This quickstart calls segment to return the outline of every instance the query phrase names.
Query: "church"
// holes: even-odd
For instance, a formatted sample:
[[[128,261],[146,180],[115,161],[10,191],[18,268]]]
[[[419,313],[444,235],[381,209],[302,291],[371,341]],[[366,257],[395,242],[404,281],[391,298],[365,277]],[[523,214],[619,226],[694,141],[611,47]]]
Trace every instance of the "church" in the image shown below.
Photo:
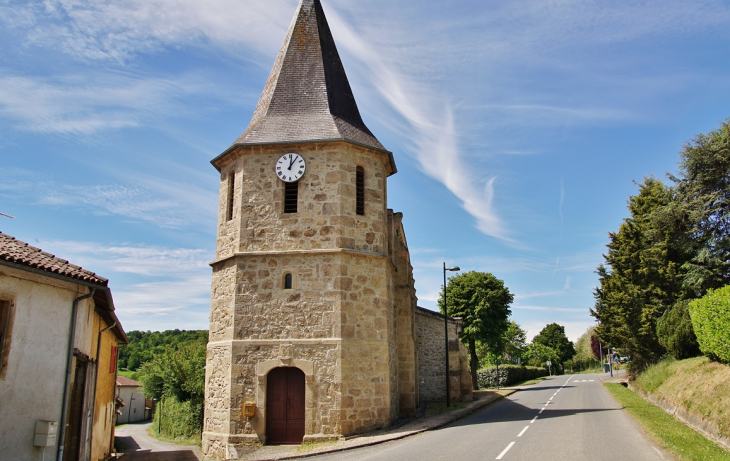
[[[237,459],[240,447],[254,443],[287,444],[333,439],[387,427],[396,419],[413,415],[424,401],[446,399],[445,355],[449,354],[451,399],[471,399],[472,389],[465,348],[458,339],[459,321],[419,307],[401,214],[387,207],[387,179],[396,173],[395,159],[364,124],[319,0],[301,0],[247,129],[231,146],[210,162],[221,173],[216,253],[212,266],[211,312],[207,358],[203,451],[207,458]],[[449,328],[448,352],[444,336],[444,324]]]

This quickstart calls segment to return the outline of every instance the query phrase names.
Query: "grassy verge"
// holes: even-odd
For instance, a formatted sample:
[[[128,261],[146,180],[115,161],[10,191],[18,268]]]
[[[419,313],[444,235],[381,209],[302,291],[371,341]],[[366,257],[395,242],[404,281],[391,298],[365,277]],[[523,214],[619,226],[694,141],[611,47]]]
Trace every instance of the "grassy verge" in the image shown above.
[[[172,437],[164,434],[160,434],[157,430],[157,427],[154,423],[147,429],[148,435],[160,441],[181,445],[192,446],[202,446],[202,440],[201,435],[190,437]]]
[[[717,425],[718,432],[724,437],[730,437],[730,366],[712,362],[705,357],[698,357],[679,361],[671,359],[665,360],[650,367],[636,378],[634,386],[677,407],[685,410]]]
[[[698,433],[676,420],[658,407],[646,401],[632,391],[618,384],[606,383],[606,387],[613,396],[636,421],[640,424],[647,434],[663,448],[671,452],[681,460],[700,461],[725,461],[730,460],[730,453]]]

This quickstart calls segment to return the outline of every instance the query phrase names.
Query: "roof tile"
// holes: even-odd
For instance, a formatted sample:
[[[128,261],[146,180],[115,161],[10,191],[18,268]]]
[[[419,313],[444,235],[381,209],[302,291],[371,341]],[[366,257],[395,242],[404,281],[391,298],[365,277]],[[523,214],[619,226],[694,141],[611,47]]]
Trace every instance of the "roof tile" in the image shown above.
[[[0,260],[19,265],[61,275],[70,278],[104,286],[107,286],[108,280],[80,267],[30,245],[4,233],[0,232]]]

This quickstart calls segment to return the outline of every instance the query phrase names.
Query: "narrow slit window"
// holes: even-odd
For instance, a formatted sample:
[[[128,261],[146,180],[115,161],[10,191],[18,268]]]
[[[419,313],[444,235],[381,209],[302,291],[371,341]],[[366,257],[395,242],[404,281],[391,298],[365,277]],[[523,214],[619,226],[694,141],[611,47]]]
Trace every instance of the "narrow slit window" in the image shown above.
[[[356,215],[365,215],[365,196],[364,185],[364,169],[359,166],[356,169]]]
[[[227,209],[226,220],[229,221],[233,218],[234,202],[235,184],[235,172],[230,172],[228,179]]]
[[[4,377],[7,369],[7,363],[9,352],[11,331],[10,318],[10,301],[0,300],[0,377]]]
[[[292,275],[291,273],[287,273],[284,277],[284,289],[292,289]]]
[[[284,203],[284,213],[297,213],[298,195],[298,182],[291,182],[293,183],[285,182]]]

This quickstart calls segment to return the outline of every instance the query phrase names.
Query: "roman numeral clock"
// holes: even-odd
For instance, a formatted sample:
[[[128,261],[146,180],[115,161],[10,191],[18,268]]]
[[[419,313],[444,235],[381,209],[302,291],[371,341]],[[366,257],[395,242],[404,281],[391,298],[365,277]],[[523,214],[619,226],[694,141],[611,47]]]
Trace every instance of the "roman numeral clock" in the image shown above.
[[[306,168],[306,163],[303,157],[295,153],[288,153],[281,156],[276,163],[276,174],[282,181],[291,183],[299,180],[304,175]]]

